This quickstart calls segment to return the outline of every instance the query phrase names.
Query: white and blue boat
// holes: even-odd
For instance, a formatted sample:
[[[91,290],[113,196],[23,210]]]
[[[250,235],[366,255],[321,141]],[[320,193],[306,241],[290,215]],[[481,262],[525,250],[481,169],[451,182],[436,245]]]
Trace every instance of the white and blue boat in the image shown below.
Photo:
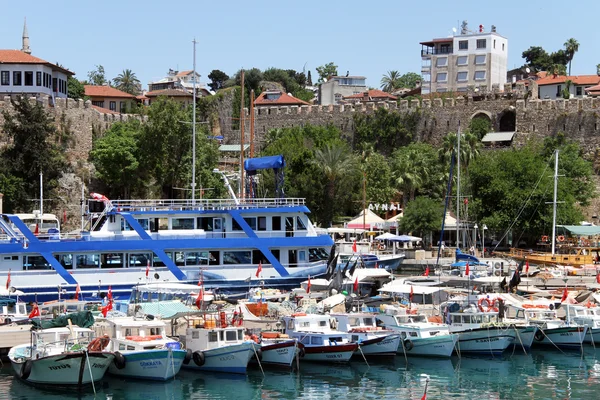
[[[7,280],[10,273],[10,285],[26,293],[23,299],[40,301],[56,299],[57,289],[66,297],[74,295],[79,284],[81,294],[86,298],[110,289],[115,297],[128,296],[133,286],[156,282],[179,282],[198,283],[201,273],[204,287],[233,293],[247,290],[252,280],[273,288],[293,288],[309,277],[318,277],[326,272],[332,240],[327,234],[319,234],[308,217],[309,210],[302,198],[254,198],[236,199],[231,190],[232,199],[124,200],[111,201],[101,195],[93,194],[94,199],[88,200],[83,215],[87,220],[86,229],[73,233],[37,234],[15,214],[3,214],[0,223],[3,233],[0,237],[0,282]],[[247,171],[265,165],[282,170],[283,157],[275,156],[257,166],[246,166]]]

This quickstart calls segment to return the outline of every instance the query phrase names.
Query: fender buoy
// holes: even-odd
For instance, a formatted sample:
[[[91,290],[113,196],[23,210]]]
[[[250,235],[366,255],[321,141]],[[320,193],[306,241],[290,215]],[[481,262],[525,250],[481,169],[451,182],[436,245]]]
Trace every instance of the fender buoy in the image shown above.
[[[406,338],[403,343],[404,343],[404,348],[408,351],[412,350],[414,346],[413,342],[410,339]]]
[[[205,363],[205,356],[203,352],[199,351],[195,351],[193,354],[193,358],[194,362],[197,366],[203,366]]]
[[[125,368],[126,364],[126,360],[123,354],[117,351],[117,352],[114,353],[114,359],[113,361],[117,369],[121,369]]]
[[[561,235],[557,237],[557,239],[559,242],[563,242],[565,239],[566,238],[562,235]]]
[[[24,380],[27,380],[30,375],[32,367],[32,361],[27,359],[21,368],[20,374],[20,378]]]
[[[534,339],[537,341],[543,341],[544,337],[544,334],[542,330],[538,328],[534,336]]]
[[[543,242],[547,242],[549,238],[547,237],[549,236],[544,235],[544,237],[543,235],[541,239],[542,241]]]
[[[494,273],[495,276],[501,276],[501,272],[500,270],[496,270]]]
[[[192,358],[192,353],[191,349],[187,349],[186,352],[186,354],[184,358],[183,363],[184,365],[188,365],[190,361]]]

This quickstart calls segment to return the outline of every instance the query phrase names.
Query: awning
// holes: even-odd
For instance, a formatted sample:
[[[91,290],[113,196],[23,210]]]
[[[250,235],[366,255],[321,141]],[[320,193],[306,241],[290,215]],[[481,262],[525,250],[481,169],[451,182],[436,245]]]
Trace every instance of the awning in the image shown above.
[[[223,145],[219,146],[219,151],[224,152],[239,152],[241,148],[241,144],[232,144],[228,145]],[[248,150],[250,146],[249,144],[244,144],[244,151]]]
[[[160,316],[164,319],[172,319],[184,316],[199,314],[204,311],[189,307],[178,301],[158,301],[160,302],[139,303],[142,313],[151,315]]]
[[[500,142],[512,141],[513,136],[517,132],[514,131],[510,132],[492,132],[488,133],[483,137],[482,141],[483,143]]]
[[[558,226],[566,229],[570,232],[575,235],[585,236],[598,235],[600,234],[600,226],[594,226],[574,225],[558,225]]]

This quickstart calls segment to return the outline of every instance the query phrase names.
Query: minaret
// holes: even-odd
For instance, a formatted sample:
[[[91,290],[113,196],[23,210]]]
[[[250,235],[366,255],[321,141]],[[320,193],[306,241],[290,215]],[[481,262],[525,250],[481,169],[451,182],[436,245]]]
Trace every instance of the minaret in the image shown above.
[[[25,20],[22,41],[22,47],[21,51],[27,54],[31,54],[31,50],[29,44],[29,39],[26,22],[26,17]]]

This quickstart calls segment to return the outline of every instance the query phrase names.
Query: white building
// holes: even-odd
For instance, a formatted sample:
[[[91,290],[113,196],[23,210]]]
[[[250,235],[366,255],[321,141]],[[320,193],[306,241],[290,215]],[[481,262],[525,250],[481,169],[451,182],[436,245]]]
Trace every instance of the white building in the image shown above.
[[[332,76],[327,81],[323,82],[319,85],[318,95],[319,105],[335,105],[343,103],[343,98],[346,97],[366,92],[368,89],[366,85],[366,78],[362,76]]]
[[[46,95],[55,98],[67,98],[68,91],[67,84],[68,77],[74,75],[74,73],[66,69],[31,55],[26,24],[25,23],[23,34],[23,48],[20,50],[0,50],[0,96],[7,96],[24,95],[29,97],[34,96]]]
[[[193,93],[194,83],[194,71],[190,70],[181,72],[170,69],[167,76],[157,81],[151,82],[148,84],[150,92],[172,89],[182,89],[188,91],[189,93]],[[200,75],[197,71],[195,74],[196,78],[196,90],[197,96],[204,97],[213,94],[205,85],[206,84],[200,82]]]
[[[536,82],[538,86],[538,95],[540,99],[556,99],[563,98],[563,90],[568,89],[570,98],[580,98],[589,96],[586,90],[600,84],[600,75],[594,75],[567,76],[555,75],[550,75],[539,78]]]
[[[466,21],[463,21],[461,32],[450,37],[435,39],[421,43],[422,71],[423,80],[422,85],[422,93],[439,92],[465,92],[469,89],[491,90],[495,85],[501,91],[506,80],[508,47],[507,39],[496,33],[496,29],[493,25],[490,32],[485,32],[482,24],[476,33],[468,29]]]

